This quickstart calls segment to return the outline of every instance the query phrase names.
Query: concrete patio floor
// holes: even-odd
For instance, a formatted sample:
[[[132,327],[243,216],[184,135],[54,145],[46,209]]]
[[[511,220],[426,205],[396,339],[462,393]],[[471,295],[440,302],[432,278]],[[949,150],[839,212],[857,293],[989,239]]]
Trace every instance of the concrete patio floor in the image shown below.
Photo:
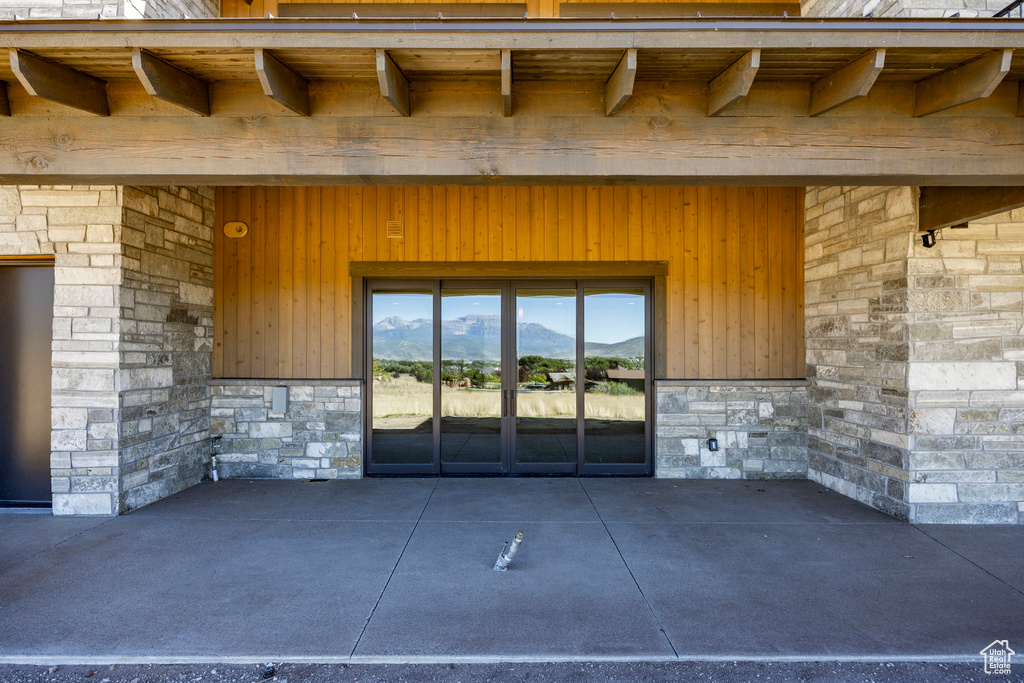
[[[704,481],[552,478],[452,479],[372,479],[328,482],[244,481],[208,482],[128,515],[112,519],[64,519],[41,515],[0,515],[0,662],[401,662],[632,660],[903,660],[978,661],[980,649],[999,638],[1024,647],[1024,527],[929,527],[906,525],[810,482]],[[506,573],[491,570],[502,544],[524,529],[523,547]]]

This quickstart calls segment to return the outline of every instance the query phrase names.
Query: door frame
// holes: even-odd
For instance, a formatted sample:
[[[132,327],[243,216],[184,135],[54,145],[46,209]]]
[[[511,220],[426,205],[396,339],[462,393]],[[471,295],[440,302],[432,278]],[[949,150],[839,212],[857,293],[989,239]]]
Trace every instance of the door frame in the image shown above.
[[[438,476],[447,475],[649,476],[653,473],[654,369],[656,350],[655,336],[656,294],[660,288],[658,279],[644,276],[628,276],[619,278],[575,277],[536,278],[482,277],[390,277],[375,274],[362,280],[362,295],[359,308],[366,393],[364,415],[364,472],[368,475]],[[501,294],[501,370],[501,455],[499,463],[443,463],[441,459],[441,345],[442,325],[434,324],[432,333],[433,381],[432,462],[416,464],[374,463],[372,459],[373,407],[372,301],[374,292],[417,290],[431,291],[433,320],[441,321],[442,290],[446,288],[481,288],[498,289]],[[596,287],[634,287],[643,289],[645,313],[645,378],[644,463],[587,464],[585,446],[585,289]],[[516,390],[518,382],[518,358],[516,332],[516,291],[520,288],[573,288],[576,296],[576,431],[577,459],[575,463],[516,463]]]
[[[55,255],[42,255],[0,255],[0,268],[16,267],[21,268],[44,268],[51,271],[51,281],[55,265]],[[52,507],[52,489],[50,485],[50,451],[47,447],[44,470],[46,470],[46,499],[30,500],[21,499],[4,500],[0,501],[0,508],[22,508],[47,509]],[[51,334],[50,343],[47,348],[51,351],[50,362],[46,364],[47,388],[49,398],[46,415],[46,424],[49,426],[53,400],[50,388],[50,378],[52,374],[52,346],[53,340]],[[51,302],[49,313],[51,333],[54,316],[53,306]],[[52,429],[46,429],[46,439],[48,443]],[[50,298],[52,302],[55,290],[51,287]]]

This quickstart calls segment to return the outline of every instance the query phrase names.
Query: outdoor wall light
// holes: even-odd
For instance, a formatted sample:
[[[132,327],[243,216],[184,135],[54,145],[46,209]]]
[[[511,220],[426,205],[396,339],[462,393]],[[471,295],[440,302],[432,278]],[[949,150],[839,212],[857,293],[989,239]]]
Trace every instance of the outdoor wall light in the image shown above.
[[[926,248],[931,248],[935,245],[936,241],[936,230],[932,229],[927,231],[926,233],[921,236],[923,246]]]
[[[709,439],[707,444],[708,450],[713,452],[719,450],[718,442],[716,438]]]

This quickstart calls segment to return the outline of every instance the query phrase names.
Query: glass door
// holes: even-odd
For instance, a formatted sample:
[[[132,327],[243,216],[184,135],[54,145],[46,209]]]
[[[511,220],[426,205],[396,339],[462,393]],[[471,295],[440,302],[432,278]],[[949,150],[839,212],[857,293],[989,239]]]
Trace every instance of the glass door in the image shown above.
[[[436,456],[438,436],[435,419],[438,390],[435,369],[437,338],[434,322],[439,316],[436,310],[435,283],[390,284],[385,283],[374,286],[369,295],[370,330],[367,347],[370,364],[367,383],[370,419],[366,445],[371,456],[366,465],[369,473],[432,474],[437,472]]]
[[[578,337],[577,294],[575,283],[558,286],[545,286],[517,283],[515,287],[515,364],[513,461],[512,470],[519,473],[576,473],[578,457],[577,341]]]
[[[500,473],[503,469],[504,442],[502,425],[505,409],[503,386],[504,364],[502,287],[491,284],[456,283],[451,286],[441,283],[441,351],[440,460],[442,473]]]
[[[581,286],[585,378],[583,396],[583,454],[580,465],[580,473],[629,473],[643,470],[649,458],[647,414],[649,414],[650,380],[647,360],[650,354],[648,329],[649,307],[645,287],[599,284]]]
[[[447,281],[369,283],[367,298],[367,371],[368,375],[367,474],[650,474],[651,464],[650,288],[649,283],[612,281]]]

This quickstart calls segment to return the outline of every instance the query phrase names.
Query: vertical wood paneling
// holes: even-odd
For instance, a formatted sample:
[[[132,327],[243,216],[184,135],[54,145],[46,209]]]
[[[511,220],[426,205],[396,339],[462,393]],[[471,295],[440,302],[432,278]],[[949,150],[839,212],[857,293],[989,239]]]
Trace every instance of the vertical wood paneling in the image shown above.
[[[351,367],[351,261],[590,261],[667,260],[665,345],[667,376],[685,378],[754,378],[803,377],[803,313],[802,188],[629,187],[364,187],[308,188],[219,188],[217,200],[214,373],[225,377],[344,378],[356,374]],[[243,220],[251,227],[248,238],[225,239],[219,226],[229,220]],[[405,238],[389,240],[384,231],[388,220],[404,221]]]

